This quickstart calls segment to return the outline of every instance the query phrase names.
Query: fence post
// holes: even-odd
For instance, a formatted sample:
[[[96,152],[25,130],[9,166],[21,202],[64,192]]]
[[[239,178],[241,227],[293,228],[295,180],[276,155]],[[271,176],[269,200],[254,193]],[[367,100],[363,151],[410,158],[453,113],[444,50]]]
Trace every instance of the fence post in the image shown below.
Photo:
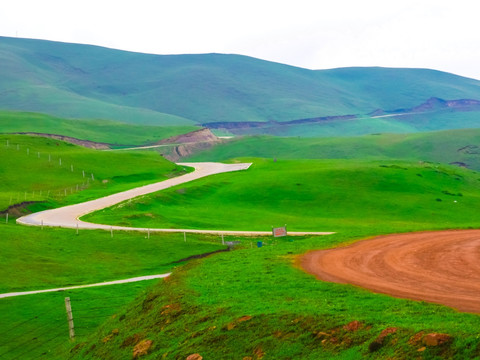
[[[65,304],[68,321],[69,329],[69,336],[71,340],[75,340],[75,333],[74,326],[73,317],[70,299],[71,298],[67,297],[65,299]]]

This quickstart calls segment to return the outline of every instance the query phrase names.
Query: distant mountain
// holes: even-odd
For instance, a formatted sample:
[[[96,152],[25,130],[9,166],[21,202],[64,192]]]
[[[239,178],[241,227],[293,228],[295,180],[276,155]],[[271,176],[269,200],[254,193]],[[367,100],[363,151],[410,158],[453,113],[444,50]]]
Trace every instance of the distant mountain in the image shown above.
[[[418,69],[366,68],[346,68],[314,71],[237,55],[208,54],[200,55],[151,55],[109,49],[101,47],[36,40],[0,37],[0,108],[7,109],[42,112],[70,118],[104,118],[136,123],[167,125],[201,124],[219,122],[285,122],[302,119],[326,118],[337,116],[367,114],[380,108],[386,114],[393,109],[411,109],[432,98],[480,100],[480,81],[433,70]]]

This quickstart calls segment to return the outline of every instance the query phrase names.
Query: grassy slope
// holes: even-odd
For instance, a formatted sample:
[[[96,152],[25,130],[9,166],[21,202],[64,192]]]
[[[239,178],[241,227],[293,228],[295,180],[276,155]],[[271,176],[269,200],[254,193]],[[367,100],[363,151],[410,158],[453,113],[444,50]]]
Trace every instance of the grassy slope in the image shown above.
[[[195,255],[223,248],[220,238],[189,236],[187,242],[183,242],[183,235],[175,235],[151,234],[150,238],[141,233],[115,232],[113,238],[108,231],[80,231],[77,236],[74,230],[62,229],[41,229],[1,223],[0,234],[2,250],[0,254],[0,293],[18,291],[25,291],[102,282],[146,275],[167,273],[180,266],[171,262]],[[143,289],[159,281],[158,280],[139,283],[34,295],[0,299],[0,311],[2,318],[0,325],[0,355],[1,359],[34,358],[45,352],[49,354],[47,358],[66,358],[65,351],[69,349],[68,335],[63,298],[71,297],[78,340],[85,339],[104,321],[135,298]]]
[[[261,136],[236,138],[210,149],[188,157],[188,161],[224,161],[228,159],[243,156],[285,159],[383,159],[387,158],[431,161],[444,163],[459,162],[466,163],[472,169],[480,170],[480,157],[476,149],[480,144],[480,129],[464,129],[411,134],[383,134],[341,138],[286,138]],[[469,149],[459,150],[470,145]]]
[[[431,97],[450,99],[467,98],[480,98],[480,82],[437,71],[416,69],[353,68],[315,71],[298,68],[242,56],[213,54],[165,56],[132,53],[91,46],[2,37],[0,43],[0,55],[6,71],[0,74],[1,107],[51,113],[71,117],[113,118],[125,121],[163,124],[196,122],[288,120],[329,115],[367,113],[377,108],[388,110],[416,106]],[[184,119],[173,118],[159,112],[178,116]]]
[[[440,110],[439,111],[401,116],[383,117],[374,118],[366,116],[361,116],[354,119],[346,120],[342,120],[324,121],[316,123],[305,123],[286,125],[280,125],[276,123],[271,123],[263,127],[237,129],[231,130],[231,133],[238,135],[264,135],[287,136],[289,137],[298,136],[310,138],[317,137],[326,137],[353,136],[377,133],[411,133],[429,131],[453,129],[478,128],[480,124],[480,111],[459,112]]]
[[[112,144],[118,144],[138,146],[154,142],[174,136],[196,130],[199,127],[189,126],[147,126],[127,124],[108,120],[74,120],[55,117],[44,114],[20,112],[8,111],[0,111],[0,132],[6,133],[17,132],[35,132],[56,134],[74,137],[79,139]]]
[[[181,173],[184,169],[166,160],[153,151],[127,151],[119,152],[91,150],[60,141],[38,137],[15,135],[1,135],[0,140],[0,171],[3,181],[0,196],[0,209],[6,209],[9,205],[25,201],[47,201],[52,202],[50,206],[83,201],[161,180]],[[25,169],[28,173],[18,170]]]
[[[7,226],[3,220],[0,229],[2,240],[2,252],[0,256],[0,293],[35,290],[94,283],[145,275],[160,274],[168,272],[176,265],[171,263],[194,254],[199,254],[216,250],[221,248],[221,239],[205,236],[189,235],[186,243],[182,234],[151,234],[149,239],[145,233],[133,232],[114,232],[113,238],[108,231],[80,231],[77,236],[75,230],[28,227],[16,225],[11,221]]]
[[[122,232],[115,232],[113,237],[106,231],[81,231],[77,236],[74,230],[16,226],[11,218],[7,225],[2,215],[0,227],[1,248],[0,257],[0,293],[85,284],[167,272],[179,265],[171,262],[195,255],[223,248],[220,238],[190,235],[184,243],[182,235],[160,235]],[[16,195],[21,202],[26,191],[28,200],[32,200],[32,192],[36,192],[34,200],[43,202],[32,207],[41,208],[76,202],[147,183],[154,182],[184,171],[152,152],[101,152],[82,148],[59,141],[18,135],[2,135],[1,142],[0,173],[3,181],[0,202],[4,209],[11,202],[17,202]],[[71,296],[76,318],[77,333],[80,339],[86,338],[101,323],[116,311],[136,297],[138,293],[156,281],[137,284],[0,299],[0,311],[2,318],[0,325],[0,359],[35,358],[45,352],[47,358],[64,358],[69,346],[63,298]],[[95,172],[95,181],[90,181],[88,189],[70,194],[71,187],[83,180],[80,168]],[[47,190],[52,196],[57,189],[63,193],[57,197],[50,196],[48,204],[44,202]],[[69,186],[68,197],[64,197],[63,188]],[[73,174],[70,168],[71,162],[75,165]],[[61,167],[57,161],[61,157],[63,162]],[[48,153],[52,161],[48,163]]]
[[[184,358],[193,353],[199,353],[206,359],[258,358],[273,359],[356,359],[362,357],[374,359],[407,358],[474,358],[479,356],[477,315],[459,313],[452,309],[438,305],[392,298],[347,285],[320,282],[295,267],[295,255],[317,248],[327,248],[377,234],[407,231],[480,226],[475,207],[479,200],[480,178],[478,173],[445,165],[412,163],[395,161],[256,161],[251,170],[241,173],[217,175],[208,182],[197,182],[166,193],[160,199],[167,203],[162,208],[162,215],[186,225],[212,225],[251,228],[269,226],[276,215],[279,224],[290,220],[289,229],[335,230],[338,234],[326,237],[282,238],[275,243],[270,239],[262,239],[267,245],[261,248],[251,248],[252,239],[241,240],[243,249],[231,253],[217,255],[195,263],[176,273],[173,278],[140,297],[128,308],[117,313],[117,318],[107,322],[97,334],[76,349],[74,358],[82,359],[99,358],[110,359],[131,357],[136,344],[145,339],[154,341],[146,359],[155,359],[163,356],[168,359]],[[413,338],[419,331],[449,333],[454,341],[443,346],[429,347],[418,352],[424,345]],[[391,327],[397,328],[397,332],[386,338],[380,350],[368,347],[382,331]],[[159,205],[144,198],[132,212],[148,212],[150,216]],[[361,323],[360,331],[348,331],[343,327],[355,319]],[[179,210],[193,209],[185,219]],[[104,342],[100,341],[114,331],[117,335]],[[289,215],[290,219],[281,218],[280,211]],[[223,203],[229,203],[228,211],[223,207]]]
[[[434,229],[469,226],[477,220],[476,204],[479,200],[480,180],[478,173],[449,166],[392,161],[305,160],[279,161],[253,159],[254,165],[247,171],[236,174],[222,174],[150,195],[90,214],[85,217],[89,221],[122,225],[151,227],[156,226],[210,229],[268,230],[273,226],[288,224],[289,230],[336,231],[340,229],[367,228],[372,229],[385,223],[399,231],[405,229]],[[228,217],[220,216],[229,213]]]
[[[130,107],[126,104],[115,103],[108,99],[95,98],[76,90],[76,86],[84,86],[85,78],[90,79],[90,86],[97,87],[99,74],[91,73],[95,67],[100,72],[105,70],[101,63],[105,61],[113,61],[119,52],[110,52],[106,55],[97,52],[95,47],[79,47],[58,43],[57,47],[54,42],[7,38],[2,37],[0,43],[0,58],[2,62],[2,78],[0,89],[2,96],[1,109],[35,111],[71,118],[100,118],[137,123],[163,125],[188,125],[192,124],[191,120],[137,106]],[[77,67],[75,61],[81,62],[88,58],[87,65]],[[73,63],[63,57],[67,55]]]

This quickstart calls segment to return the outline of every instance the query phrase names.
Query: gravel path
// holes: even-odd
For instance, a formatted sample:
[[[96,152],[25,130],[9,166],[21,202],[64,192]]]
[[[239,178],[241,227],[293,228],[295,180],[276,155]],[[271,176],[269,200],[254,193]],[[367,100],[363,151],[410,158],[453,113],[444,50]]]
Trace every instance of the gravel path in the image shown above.
[[[177,165],[188,166],[195,168],[194,172],[160,182],[144,186],[83,203],[72,205],[31,214],[17,219],[17,223],[32,226],[44,226],[85,229],[123,230],[127,230],[159,232],[176,232],[249,236],[266,235],[271,235],[271,231],[252,231],[208,230],[176,229],[164,229],[142,228],[115,226],[85,222],[78,219],[83,215],[112,206],[126,200],[161,190],[210,175],[234,171],[247,170],[252,163],[228,164],[208,162],[202,163],[180,163]],[[325,235],[332,234],[331,232],[289,232],[288,235]]]

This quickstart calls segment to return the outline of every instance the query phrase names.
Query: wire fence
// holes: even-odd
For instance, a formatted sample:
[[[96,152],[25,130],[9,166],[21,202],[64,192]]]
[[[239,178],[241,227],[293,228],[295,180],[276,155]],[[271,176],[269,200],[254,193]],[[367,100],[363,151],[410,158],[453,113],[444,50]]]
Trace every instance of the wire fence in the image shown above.
[[[48,184],[38,184],[37,187],[43,187],[35,191],[31,189],[20,189],[3,195],[8,197],[3,199],[2,202],[9,207],[16,204],[20,204],[24,202],[35,201],[61,200],[67,196],[86,189],[97,179],[93,173],[80,168],[73,163],[58,155],[54,155],[47,153],[42,153],[32,148],[28,145],[17,143],[11,143],[7,139],[3,149],[6,151],[21,153],[26,157],[34,158],[48,168],[56,168],[73,173],[76,179],[72,185],[66,186],[61,186],[53,188],[48,188]]]

